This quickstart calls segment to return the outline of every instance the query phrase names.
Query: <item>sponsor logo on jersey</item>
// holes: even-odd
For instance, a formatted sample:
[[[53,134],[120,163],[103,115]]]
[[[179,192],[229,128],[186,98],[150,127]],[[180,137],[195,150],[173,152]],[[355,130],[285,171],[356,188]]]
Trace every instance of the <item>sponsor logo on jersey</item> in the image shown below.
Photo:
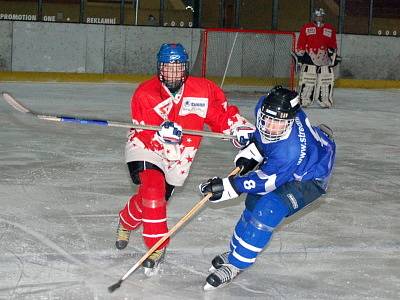
[[[329,38],[332,37],[332,29],[326,28],[324,28],[323,31],[323,35],[329,37]]]
[[[306,31],[306,35],[312,35],[316,34],[316,27],[309,27],[304,31]]]
[[[208,107],[208,98],[185,97],[184,97],[182,100],[182,104],[179,113],[180,116],[184,116],[190,114],[195,114],[199,116],[200,117],[205,118],[207,113]]]
[[[299,117],[295,117],[295,122],[298,128],[298,136],[300,144],[300,154],[297,163],[297,165],[300,165],[305,157],[306,155],[306,149],[307,141],[305,131],[303,125],[300,120]]]

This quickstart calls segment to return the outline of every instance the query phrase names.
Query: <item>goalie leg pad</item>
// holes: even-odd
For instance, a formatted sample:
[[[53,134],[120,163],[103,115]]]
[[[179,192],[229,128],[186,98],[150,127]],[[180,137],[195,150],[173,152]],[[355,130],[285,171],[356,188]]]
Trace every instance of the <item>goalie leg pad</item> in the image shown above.
[[[321,66],[318,71],[317,78],[317,85],[315,93],[315,97],[322,108],[328,108],[332,107],[333,103],[332,94],[333,96],[334,79],[334,75],[333,68],[330,66]]]
[[[313,95],[317,80],[317,67],[313,65],[303,64],[301,68],[301,70],[299,80],[299,86],[298,90],[299,92],[302,105],[304,107],[308,106],[312,104],[314,99]]]

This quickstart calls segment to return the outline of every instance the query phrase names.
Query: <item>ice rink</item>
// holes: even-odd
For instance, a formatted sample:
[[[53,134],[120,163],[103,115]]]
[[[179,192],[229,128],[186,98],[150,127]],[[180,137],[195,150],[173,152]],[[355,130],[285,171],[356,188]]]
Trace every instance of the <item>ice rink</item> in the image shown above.
[[[18,112],[0,99],[0,299],[63,299],[68,300],[111,299],[400,299],[400,133],[400,90],[335,89],[335,108],[323,111],[317,105],[306,110],[313,124],[326,123],[334,129],[337,143],[337,162],[328,194],[303,212],[285,221],[277,230],[270,244],[260,255],[255,265],[238,276],[232,284],[219,290],[204,293],[203,288],[211,259],[217,254],[227,250],[233,228],[243,208],[243,197],[221,204],[208,204],[172,238],[165,263],[159,275],[147,279],[140,267],[111,295],[106,288],[114,283],[132,267],[146,251],[139,232],[132,233],[129,246],[121,252],[114,247],[118,213],[135,189],[130,180],[124,160],[124,150],[126,129],[48,122]],[[130,96],[135,85],[121,84],[0,83],[0,90],[9,92],[33,110],[40,112],[91,117],[130,122]],[[205,137],[185,187],[177,188],[168,206],[170,228],[201,199],[197,187],[200,182],[214,176],[225,176],[232,170],[235,151],[229,142]],[[260,94],[249,89],[238,91],[227,87],[230,103],[239,106],[243,114],[254,122],[253,109]]]

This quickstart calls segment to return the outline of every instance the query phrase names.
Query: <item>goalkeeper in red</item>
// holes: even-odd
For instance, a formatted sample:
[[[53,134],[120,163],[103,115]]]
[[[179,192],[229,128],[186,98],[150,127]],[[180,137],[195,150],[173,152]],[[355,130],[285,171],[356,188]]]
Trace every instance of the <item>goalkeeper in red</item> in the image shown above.
[[[175,186],[182,186],[187,178],[189,171],[201,142],[201,136],[182,134],[182,129],[203,130],[205,123],[214,132],[236,135],[237,140],[233,140],[235,145],[246,144],[255,127],[240,115],[237,107],[228,105],[223,91],[212,82],[206,79],[189,76],[189,58],[187,52],[181,44],[163,44],[157,55],[157,76],[139,85],[131,98],[131,112],[133,124],[154,125],[160,126],[160,131],[156,131],[132,129],[128,134],[128,140],[126,146],[126,160],[133,183],[138,184],[138,189],[120,212],[120,217],[117,235],[116,247],[121,250],[127,246],[131,231],[143,227],[142,235],[146,245],[149,249],[168,232],[167,223],[167,201],[171,196]],[[159,263],[163,261],[168,240],[143,262],[146,275],[151,276],[158,270]]]
[[[324,108],[330,108],[333,104],[332,93],[333,95],[334,78],[333,67],[340,63],[340,58],[337,54],[337,49],[336,30],[332,25],[323,21],[326,12],[320,7],[313,14],[313,21],[302,26],[297,43],[297,51],[295,57],[298,63],[301,67],[298,92],[299,92],[302,106],[306,107],[313,104],[314,100],[317,100],[320,106]]]

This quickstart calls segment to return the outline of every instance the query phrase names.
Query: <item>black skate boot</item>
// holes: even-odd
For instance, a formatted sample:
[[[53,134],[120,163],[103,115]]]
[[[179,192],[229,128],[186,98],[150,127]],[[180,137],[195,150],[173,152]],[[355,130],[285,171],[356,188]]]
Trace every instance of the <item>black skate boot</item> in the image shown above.
[[[228,284],[240,273],[240,269],[239,269],[234,266],[230,264],[224,264],[218,269],[213,273],[208,276],[206,280],[206,285],[204,286],[204,290],[207,291],[222,287]]]
[[[147,259],[143,261],[142,265],[144,268],[144,272],[147,277],[150,277],[158,273],[160,266],[163,262],[165,258],[165,254],[166,250],[165,248],[160,250],[155,250]]]
[[[333,142],[334,138],[334,134],[332,129],[326,125],[325,124],[322,124],[318,125],[318,129],[319,128],[328,136],[329,140],[330,138]]]
[[[229,264],[228,257],[228,256],[230,253],[229,251],[218,255],[214,257],[212,261],[212,265],[209,270],[210,272],[214,272],[215,270],[220,268],[221,266],[225,264]]]
[[[115,244],[117,249],[121,250],[125,248],[128,244],[131,231],[124,228],[120,221],[119,221],[117,232],[117,239]]]

